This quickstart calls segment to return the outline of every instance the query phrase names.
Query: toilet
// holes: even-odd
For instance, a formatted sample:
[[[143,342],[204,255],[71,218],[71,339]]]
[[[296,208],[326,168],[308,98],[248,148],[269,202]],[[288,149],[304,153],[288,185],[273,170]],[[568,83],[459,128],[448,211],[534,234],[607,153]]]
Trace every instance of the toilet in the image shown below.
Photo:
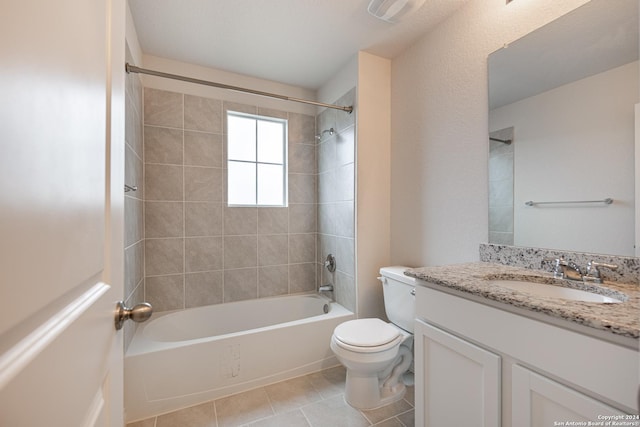
[[[415,279],[405,276],[404,272],[408,267],[395,266],[381,268],[379,280],[382,282],[385,311],[391,323],[375,318],[366,318],[348,321],[337,326],[332,336],[330,346],[338,360],[346,369],[345,401],[353,407],[364,410],[377,408],[394,402],[403,398],[406,390],[403,377],[413,363],[413,324],[415,316]]]

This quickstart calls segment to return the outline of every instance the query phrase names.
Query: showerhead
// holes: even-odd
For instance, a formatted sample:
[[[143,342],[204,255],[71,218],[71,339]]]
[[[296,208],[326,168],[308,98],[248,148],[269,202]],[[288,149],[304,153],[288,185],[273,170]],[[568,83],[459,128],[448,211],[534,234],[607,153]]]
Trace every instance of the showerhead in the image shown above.
[[[316,135],[316,139],[319,140],[321,140],[325,133],[329,133],[329,135],[333,135],[335,132],[334,128],[329,128],[331,129],[323,130],[320,134]]]

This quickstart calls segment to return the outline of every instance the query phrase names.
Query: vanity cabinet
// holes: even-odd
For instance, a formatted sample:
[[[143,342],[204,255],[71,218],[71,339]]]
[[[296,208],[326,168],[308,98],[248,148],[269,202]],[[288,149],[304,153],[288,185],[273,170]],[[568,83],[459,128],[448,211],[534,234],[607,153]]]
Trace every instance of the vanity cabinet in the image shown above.
[[[512,426],[525,425],[535,427],[552,426],[556,423],[571,421],[594,422],[603,421],[605,416],[621,415],[621,411],[563,385],[551,379],[518,365],[512,365],[512,389],[511,393],[512,399]]]
[[[415,334],[416,426],[435,427],[458,425],[517,427],[560,426],[569,421],[601,421],[605,415],[637,414],[638,372],[638,350],[600,339],[543,321],[545,316],[534,319],[487,304],[479,296],[475,301],[442,289],[437,285],[417,286]]]
[[[493,353],[439,329],[422,321],[417,320],[414,327],[415,347],[415,373],[417,378],[429,380],[420,383],[420,387],[416,387],[416,401],[425,402],[420,415],[416,406],[417,426],[452,426],[456,425],[473,426],[495,426],[500,424],[500,375],[501,357]]]

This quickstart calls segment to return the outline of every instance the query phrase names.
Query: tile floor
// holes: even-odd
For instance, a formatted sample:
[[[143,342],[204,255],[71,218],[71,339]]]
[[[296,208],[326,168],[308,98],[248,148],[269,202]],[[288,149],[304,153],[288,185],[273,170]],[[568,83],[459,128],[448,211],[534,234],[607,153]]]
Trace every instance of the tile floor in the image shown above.
[[[128,424],[127,427],[223,427],[240,426],[263,427],[355,427],[363,426],[390,427],[414,427],[414,387],[407,387],[407,392],[404,399],[384,407],[368,411],[359,411],[346,404],[343,397],[345,377],[345,369],[340,366],[277,383],[170,413]]]

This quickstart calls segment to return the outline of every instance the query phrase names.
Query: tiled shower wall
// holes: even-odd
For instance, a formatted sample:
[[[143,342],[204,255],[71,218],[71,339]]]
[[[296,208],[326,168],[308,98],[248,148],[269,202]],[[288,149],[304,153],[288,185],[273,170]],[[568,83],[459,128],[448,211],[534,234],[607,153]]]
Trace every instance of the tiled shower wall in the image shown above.
[[[514,214],[513,209],[514,205],[514,143],[507,144],[499,141],[490,140],[489,163],[489,242],[498,244],[513,245],[514,241]],[[514,128],[510,127],[490,133],[490,137],[495,139],[514,141]]]
[[[144,207],[145,251],[145,296],[156,312],[316,290],[317,183],[315,149],[315,117],[306,115],[277,111],[173,92],[144,88],[144,137],[145,195]],[[238,111],[288,119],[289,206],[280,208],[226,207],[225,119],[227,110]]]
[[[125,304],[130,307],[144,300],[144,257],[143,200],[144,196],[143,173],[142,99],[142,85],[138,74],[126,74],[125,112],[126,116],[125,127],[125,184],[138,187],[137,191],[125,192],[125,284]],[[137,324],[133,322],[126,322],[124,327],[125,337],[125,350],[131,340]],[[127,46],[126,57],[127,62],[134,63]]]
[[[325,132],[317,146],[318,168],[318,264],[320,285],[333,284],[336,300],[351,311],[356,312],[355,253],[355,114],[333,109],[326,109],[317,116],[317,133],[333,128],[336,132],[332,135]],[[334,102],[338,105],[355,105],[355,87]],[[330,252],[336,259],[336,271],[332,274],[322,265]]]

